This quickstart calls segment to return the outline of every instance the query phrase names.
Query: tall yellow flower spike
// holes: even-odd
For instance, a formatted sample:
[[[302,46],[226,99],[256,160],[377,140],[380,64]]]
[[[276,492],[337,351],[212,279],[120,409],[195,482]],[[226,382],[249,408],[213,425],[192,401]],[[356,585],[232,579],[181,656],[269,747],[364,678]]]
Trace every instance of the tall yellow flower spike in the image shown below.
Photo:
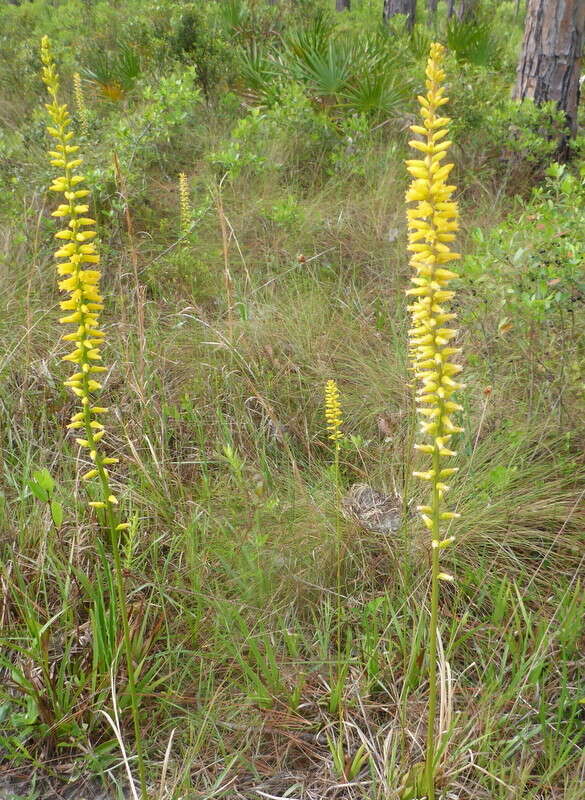
[[[449,487],[444,481],[458,470],[444,467],[443,460],[456,454],[450,447],[452,435],[463,430],[451,420],[452,413],[463,408],[451,399],[454,392],[464,386],[453,379],[463,369],[451,359],[461,350],[451,345],[458,332],[448,325],[457,316],[445,307],[455,293],[446,287],[459,275],[445,266],[460,256],[449,248],[458,228],[458,205],[451,199],[456,187],[446,183],[454,164],[443,163],[451,142],[446,139],[450,119],[441,115],[441,108],[448,102],[443,85],[445,73],[442,67],[445,51],[442,45],[434,43],[431,47],[426,69],[426,96],[418,96],[423,125],[411,125],[411,131],[423,138],[413,140],[408,144],[422,154],[421,158],[405,162],[413,179],[405,200],[416,205],[407,211],[409,236],[410,263],[415,273],[411,280],[415,287],[406,291],[415,301],[409,306],[412,322],[409,345],[411,365],[418,384],[417,401],[424,441],[414,447],[432,457],[431,469],[412,474],[431,483],[432,497],[430,504],[419,507],[424,523],[431,533],[432,557],[432,587],[429,641],[429,724],[427,737],[426,788],[429,800],[434,800],[434,725],[436,709],[436,660],[439,580],[452,581],[452,576],[439,570],[439,553],[453,542],[455,537],[441,539],[440,522],[460,516],[443,509],[443,498]]]
[[[327,424],[328,438],[338,447],[339,440],[343,438],[343,434],[340,429],[343,423],[341,407],[339,400],[339,391],[335,380],[328,380],[325,387],[325,416]]]
[[[409,331],[411,364],[419,386],[417,393],[418,410],[422,418],[421,433],[432,442],[415,445],[416,449],[432,455],[432,468],[426,471],[413,473],[418,477],[432,482],[439,504],[449,487],[443,481],[457,470],[442,468],[442,459],[456,454],[449,448],[452,435],[461,431],[451,420],[451,414],[463,408],[449,398],[463,386],[453,378],[463,369],[451,359],[461,350],[450,345],[458,332],[447,325],[457,316],[444,307],[456,294],[445,287],[459,275],[443,266],[461,256],[450,250],[449,243],[456,239],[458,204],[451,199],[456,187],[446,183],[454,164],[442,164],[451,142],[443,139],[448,133],[449,118],[440,116],[438,111],[447,101],[442,84],[446,76],[441,66],[445,54],[442,45],[435,43],[431,47],[426,73],[427,96],[418,98],[424,126],[414,125],[410,129],[424,137],[424,141],[414,140],[408,144],[425,154],[424,158],[406,161],[407,167],[414,179],[406,195],[407,202],[416,202],[415,206],[407,211],[409,235],[410,264],[416,272],[411,281],[415,286],[406,292],[416,300],[409,308],[413,326]],[[427,528],[432,531],[435,506],[422,506],[420,510]],[[451,519],[455,515],[441,511],[438,519]]]
[[[191,218],[192,214],[186,173],[181,172],[179,175],[179,197],[180,213],[181,229],[182,233],[187,233],[191,225]]]
[[[142,798],[148,797],[132,642],[127,607],[127,601],[120,552],[120,531],[129,527],[129,523],[120,523],[117,512],[118,500],[111,490],[107,466],[118,460],[104,455],[100,448],[105,429],[99,418],[108,410],[94,404],[93,396],[101,387],[95,376],[106,369],[100,363],[104,334],[99,327],[99,312],[104,308],[99,289],[100,272],[92,267],[99,263],[99,255],[93,241],[96,236],[93,219],[85,217],[89,206],[82,201],[89,195],[89,190],[78,188],[86,178],[75,172],[83,161],[73,156],[79,147],[72,144],[71,118],[66,105],[58,102],[59,79],[51,53],[49,41],[45,35],[41,42],[42,78],[47,87],[51,102],[45,105],[53,125],[46,129],[55,141],[55,150],[50,151],[52,165],[61,169],[63,174],[54,179],[50,189],[63,195],[65,202],[60,204],[52,216],[67,220],[67,225],[54,236],[64,243],[56,252],[58,274],[65,277],[59,283],[59,288],[70,296],[61,302],[61,309],[69,313],[60,319],[61,323],[75,326],[73,331],[62,338],[72,343],[74,350],[63,358],[73,363],[77,371],[64,383],[80,401],[81,411],[74,414],[68,427],[74,430],[82,428],[84,437],[75,441],[88,451],[94,467],[81,477],[87,480],[97,477],[101,485],[101,500],[89,502],[91,507],[102,509],[110,532],[118,606],[121,615],[128,684],[133,721],[138,769]]]
[[[100,443],[105,434],[104,425],[98,420],[108,410],[94,403],[93,395],[102,388],[96,376],[107,369],[101,365],[101,349],[105,334],[99,327],[99,315],[104,305],[99,288],[101,273],[92,267],[98,264],[100,259],[95,243],[95,220],[85,216],[89,206],[82,201],[89,195],[89,190],[80,188],[85,178],[76,172],[83,160],[73,156],[79,148],[71,143],[74,134],[69,130],[71,118],[66,105],[58,102],[59,79],[52,56],[48,37],[44,36],[41,43],[42,77],[51,99],[46,108],[53,125],[46,128],[55,141],[55,150],[50,151],[51,165],[61,169],[64,173],[53,180],[50,190],[62,194],[65,200],[51,215],[67,221],[67,225],[54,236],[63,243],[55,253],[58,274],[64,278],[58,282],[60,290],[69,294],[68,299],[61,301],[60,306],[67,314],[58,320],[63,324],[75,326],[73,332],[63,335],[63,340],[72,343],[73,350],[62,359],[75,365],[75,372],[63,383],[79,399],[82,409],[72,416],[68,429],[84,429],[83,438],[77,438],[76,443],[88,450],[95,467],[82,476],[86,481],[98,476],[102,486],[102,500],[89,503],[93,508],[106,508],[111,516],[117,500],[110,490],[107,466],[118,460],[104,456],[100,449]],[[124,523],[119,529],[127,527]]]

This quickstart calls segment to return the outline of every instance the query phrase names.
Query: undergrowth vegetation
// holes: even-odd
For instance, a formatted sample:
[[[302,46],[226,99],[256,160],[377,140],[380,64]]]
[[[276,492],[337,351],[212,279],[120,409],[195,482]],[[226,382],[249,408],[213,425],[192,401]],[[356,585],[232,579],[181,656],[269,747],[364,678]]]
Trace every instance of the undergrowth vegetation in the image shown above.
[[[0,8],[0,795],[14,798],[90,797],[100,786],[110,797],[412,799],[426,797],[424,787],[429,676],[435,667],[428,625],[432,561],[429,532],[418,508],[429,506],[426,485],[411,475],[428,469],[417,443],[406,291],[412,271],[408,265],[405,196],[417,94],[424,94],[425,64],[433,40],[446,47],[451,177],[459,209],[461,258],[452,280],[465,387],[459,388],[448,509],[461,517],[443,532],[457,543],[441,552],[442,584],[438,607],[435,798],[468,800],[582,800],[585,779],[585,173],[580,138],[568,165],[553,163],[560,118],[554,109],[509,101],[521,31],[514,3],[484,0],[473,23],[433,19],[422,9],[411,33],[399,19],[383,26],[377,2],[352,2],[352,11],[335,13],[331,3],[34,0]],[[93,474],[95,457],[66,427],[81,412],[62,360],[73,348],[60,338],[54,234],[77,227],[58,224],[56,194],[48,191],[60,168],[52,164],[38,45],[47,35],[60,74],[59,103],[67,103],[89,193],[88,226],[98,234],[104,333],[101,403],[107,407],[108,493]],[[335,424],[322,403],[326,381],[335,381]]]

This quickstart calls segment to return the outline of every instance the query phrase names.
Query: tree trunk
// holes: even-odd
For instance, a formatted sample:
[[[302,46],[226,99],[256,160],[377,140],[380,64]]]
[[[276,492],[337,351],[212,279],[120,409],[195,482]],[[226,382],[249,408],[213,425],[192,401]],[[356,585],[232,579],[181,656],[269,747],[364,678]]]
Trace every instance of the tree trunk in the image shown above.
[[[454,13],[455,0],[448,0],[447,11],[447,16],[450,20],[451,19]]]
[[[566,116],[569,135],[574,137],[577,127],[577,110],[579,98],[579,82],[585,23],[585,0],[528,0],[522,51],[518,67],[514,98],[521,100],[529,98],[538,104],[553,100]],[[566,138],[563,146],[566,155]]]
[[[460,0],[457,11],[457,16],[460,21],[468,21],[472,19],[475,15],[476,9],[477,11],[478,0]],[[452,10],[451,13],[452,16]]]
[[[438,2],[438,0],[427,0],[427,7],[428,11],[431,16],[435,16],[437,12]]]
[[[415,21],[416,9],[416,0],[384,0],[383,13],[383,18],[386,22],[394,16],[402,14],[407,16],[407,26],[409,30],[412,30]]]
[[[339,12],[346,10],[350,10],[350,0],[336,0],[336,10]]]

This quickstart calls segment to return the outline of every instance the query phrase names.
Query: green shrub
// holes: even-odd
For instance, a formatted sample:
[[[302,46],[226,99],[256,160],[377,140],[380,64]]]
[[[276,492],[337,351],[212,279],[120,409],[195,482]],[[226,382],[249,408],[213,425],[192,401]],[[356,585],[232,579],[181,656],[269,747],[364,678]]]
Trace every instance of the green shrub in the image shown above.
[[[474,232],[475,254],[466,258],[464,273],[477,298],[492,315],[495,310],[500,332],[525,324],[560,325],[563,315],[580,317],[583,313],[585,302],[585,278],[582,265],[585,261],[585,178],[573,175],[564,165],[552,164],[548,170],[545,185],[537,188],[528,201],[518,200],[518,208],[503,225],[486,234],[480,228]]]
[[[218,15],[209,4],[188,4],[176,23],[170,41],[171,52],[186,62],[195,66],[198,81],[207,100],[217,93],[219,88],[226,80],[232,61],[233,46],[223,34]]]
[[[278,100],[268,109],[253,108],[248,115],[237,122],[228,141],[223,148],[210,154],[209,159],[221,172],[230,172],[233,178],[243,170],[249,173],[257,173],[265,171],[277,171],[288,172],[298,177],[310,167],[321,166],[327,152],[336,140],[336,133],[326,114],[315,109],[299,84],[291,83],[284,87]]]
[[[563,128],[563,116],[551,102],[538,107],[530,100],[519,103],[510,98],[509,84],[503,73],[470,64],[459,64],[459,79],[453,81],[452,94],[453,136],[464,156],[461,160],[466,171],[476,179],[485,174],[505,176],[517,191],[520,186],[529,186],[533,180],[555,156],[558,146],[559,136]]]

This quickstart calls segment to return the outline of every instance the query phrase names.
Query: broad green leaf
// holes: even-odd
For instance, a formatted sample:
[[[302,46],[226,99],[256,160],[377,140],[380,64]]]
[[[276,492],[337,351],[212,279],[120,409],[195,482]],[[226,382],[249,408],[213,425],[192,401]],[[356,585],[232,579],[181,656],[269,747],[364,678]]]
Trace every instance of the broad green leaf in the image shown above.
[[[33,472],[33,478],[39,485],[43,489],[50,494],[52,493],[55,488],[55,483],[48,470],[45,468],[38,471]]]
[[[51,515],[53,523],[56,529],[60,529],[63,521],[63,508],[60,502],[55,500],[51,502],[50,510],[51,508]]]
[[[47,502],[49,498],[48,492],[44,489],[34,480],[27,481],[27,485],[30,490],[39,500],[43,502]]]

